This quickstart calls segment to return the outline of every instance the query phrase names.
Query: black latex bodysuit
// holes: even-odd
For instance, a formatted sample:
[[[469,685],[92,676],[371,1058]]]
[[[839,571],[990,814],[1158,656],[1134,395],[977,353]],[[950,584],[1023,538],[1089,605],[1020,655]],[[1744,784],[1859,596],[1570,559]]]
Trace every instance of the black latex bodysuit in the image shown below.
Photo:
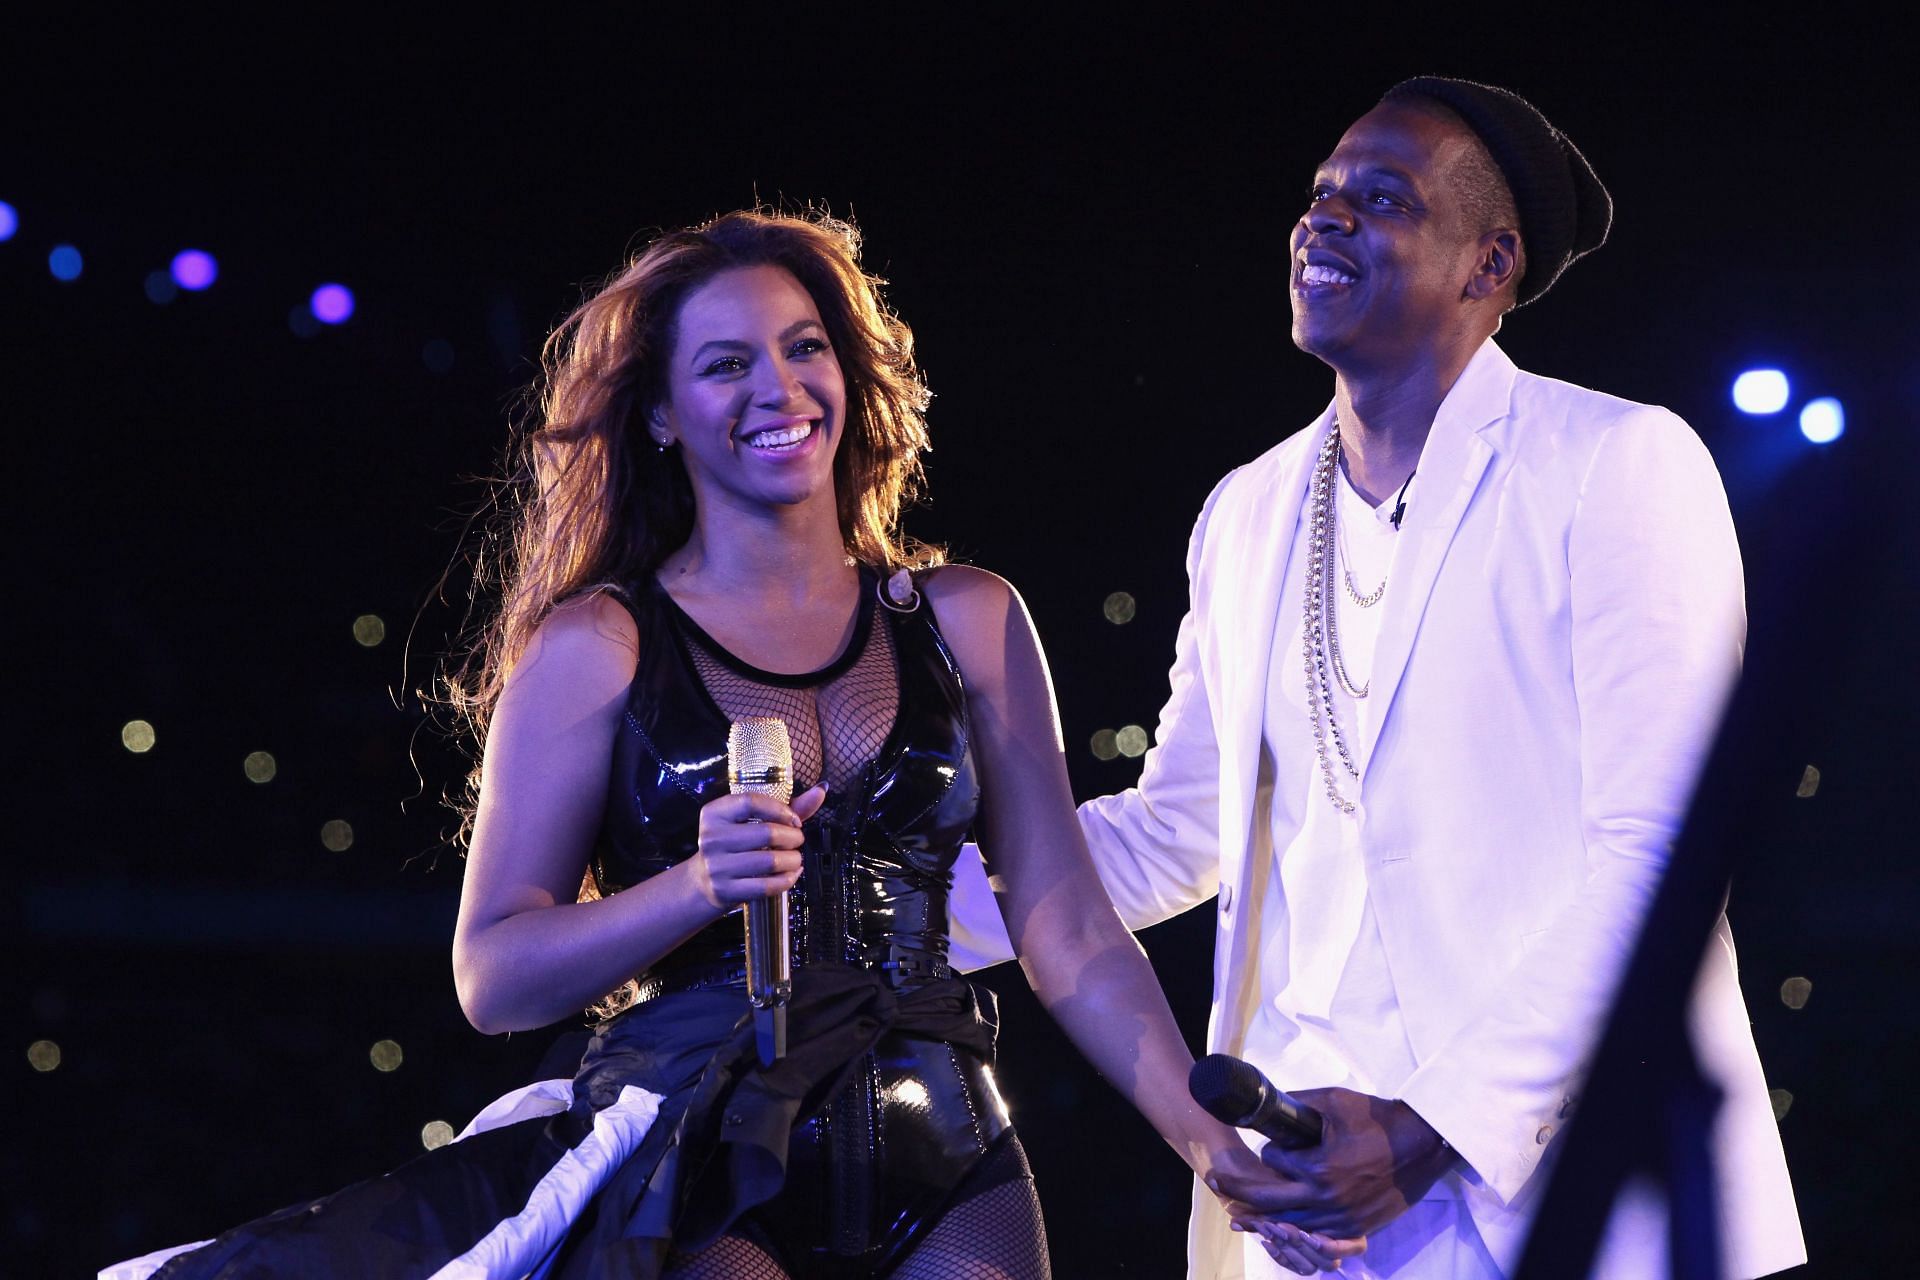
[[[901,993],[952,977],[946,965],[951,869],[980,800],[960,674],[925,605],[905,614],[879,604],[875,578],[863,572],[860,610],[845,654],[827,669],[804,676],[780,676],[747,666],[706,636],[657,584],[642,586],[628,601],[639,629],[639,662],[613,753],[611,790],[590,873],[606,896],[694,855],[700,807],[727,791],[726,748],[730,719],[745,714],[780,714],[795,741],[796,792],[825,772],[830,798],[805,828],[804,872],[789,901],[795,966],[837,964],[878,971]],[[930,1226],[963,1176],[1009,1127],[987,1058],[950,1042],[888,1033],[827,1107],[793,1134],[785,1192],[755,1215],[790,1257],[812,1259],[806,1270],[883,1268],[898,1259]],[[728,915],[684,943],[639,980],[642,1004],[623,1016],[645,1019],[647,999],[659,993],[728,986],[744,991],[743,933],[738,915]]]

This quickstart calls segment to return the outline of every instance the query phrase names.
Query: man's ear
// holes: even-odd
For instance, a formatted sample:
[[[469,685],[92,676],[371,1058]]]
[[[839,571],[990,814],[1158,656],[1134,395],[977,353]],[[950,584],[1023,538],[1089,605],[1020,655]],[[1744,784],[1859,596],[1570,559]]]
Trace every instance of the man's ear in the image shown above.
[[[1480,237],[1475,269],[1467,284],[1466,297],[1471,300],[1491,298],[1510,286],[1516,288],[1524,272],[1524,248],[1519,233],[1513,229],[1497,228]]]

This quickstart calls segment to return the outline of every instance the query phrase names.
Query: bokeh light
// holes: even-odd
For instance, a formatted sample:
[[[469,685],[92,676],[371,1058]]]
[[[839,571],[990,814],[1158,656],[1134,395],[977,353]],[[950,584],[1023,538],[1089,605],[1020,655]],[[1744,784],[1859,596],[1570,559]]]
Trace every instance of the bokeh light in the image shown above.
[[[49,254],[48,259],[49,270],[55,278],[64,282],[70,282],[79,278],[84,270],[84,261],[79,249],[69,244],[57,245]]]
[[[166,305],[175,300],[180,288],[168,272],[156,270],[147,275],[144,282],[144,291],[149,300],[158,305]]]
[[[333,852],[343,852],[351,848],[354,841],[354,832],[352,826],[344,820],[334,819],[323,824],[320,834],[321,842],[326,849]]]
[[[1095,758],[1102,761],[1109,761],[1118,757],[1117,735],[1113,729],[1100,729],[1091,736],[1090,749]]]
[[[422,351],[422,362],[428,370],[436,374],[444,374],[450,371],[454,365],[455,353],[452,344],[445,339],[435,338],[424,344]]]
[[[1769,1097],[1776,1122],[1783,1120],[1794,1102],[1794,1096],[1789,1090],[1782,1088],[1776,1088],[1769,1091]]]
[[[1810,764],[1805,769],[1801,780],[1796,790],[1796,798],[1811,798],[1817,793],[1821,780],[1821,774],[1818,768]]]
[[[1843,404],[1837,399],[1830,397],[1821,397],[1811,401],[1803,407],[1799,417],[1799,425],[1801,432],[1806,439],[1815,444],[1827,444],[1839,439],[1845,432],[1845,416]]]
[[[1746,371],[1737,376],[1732,385],[1732,399],[1738,410],[1751,415],[1768,415],[1777,413],[1786,407],[1791,394],[1788,379],[1782,370],[1771,368],[1761,368]]]
[[[405,1059],[402,1048],[397,1042],[390,1039],[381,1039],[373,1044],[369,1051],[369,1059],[375,1070],[384,1073],[389,1073],[399,1068]]]
[[[348,321],[354,313],[355,307],[354,295],[346,286],[335,283],[327,283],[315,288],[309,300],[309,309],[314,319],[328,325],[340,325]]]
[[[256,751],[247,755],[243,763],[243,769],[247,778],[257,784],[264,784],[273,780],[277,773],[277,762],[271,753],[264,751]]]
[[[302,304],[292,308],[288,317],[288,327],[298,338],[310,338],[317,334],[322,327],[307,305]]]
[[[1140,725],[1127,725],[1118,730],[1116,737],[1116,745],[1120,754],[1129,758],[1137,758],[1145,754],[1149,746],[1149,738],[1146,730]]]
[[[62,1063],[62,1052],[60,1046],[55,1042],[43,1039],[34,1041],[27,1049],[27,1059],[32,1068],[37,1072],[46,1073],[56,1070]]]
[[[455,1132],[451,1125],[442,1120],[433,1120],[423,1126],[420,1132],[420,1139],[423,1147],[428,1150],[434,1150],[447,1145],[454,1140]]]
[[[363,647],[372,648],[382,643],[385,638],[386,632],[384,621],[379,616],[371,614],[362,614],[354,620],[352,631],[355,641]]]
[[[214,283],[218,275],[218,264],[211,254],[195,249],[186,249],[175,255],[170,264],[170,275],[180,288],[192,291],[204,290]]]
[[[0,242],[8,241],[16,234],[18,227],[18,217],[17,212],[13,206],[6,202],[0,200]]]
[[[151,750],[156,742],[155,730],[149,722],[141,719],[133,719],[124,724],[121,731],[121,740],[127,751],[137,754],[143,754]]]
[[[1781,984],[1780,997],[1783,1004],[1790,1009],[1797,1010],[1803,1009],[1809,1000],[1812,987],[1810,980],[1804,977],[1796,976],[1787,979]]]
[[[1103,603],[1103,615],[1111,624],[1122,625],[1132,620],[1137,612],[1135,598],[1123,590],[1109,594]]]

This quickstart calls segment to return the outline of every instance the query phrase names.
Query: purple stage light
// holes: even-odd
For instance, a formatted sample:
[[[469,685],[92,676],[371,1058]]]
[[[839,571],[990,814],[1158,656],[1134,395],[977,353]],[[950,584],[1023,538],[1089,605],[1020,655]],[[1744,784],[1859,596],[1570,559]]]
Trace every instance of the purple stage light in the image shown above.
[[[218,274],[217,261],[209,254],[201,250],[190,249],[179,252],[173,259],[170,265],[171,276],[180,288],[190,291],[204,290],[214,283]]]
[[[66,282],[70,282],[79,278],[83,271],[84,264],[82,255],[77,248],[69,244],[59,244],[49,253],[48,262],[50,272],[56,279]]]
[[[8,202],[0,201],[0,243],[10,240],[18,230],[18,218],[17,211]]]
[[[311,295],[309,306],[314,317],[322,323],[332,325],[344,324],[351,317],[356,306],[352,292],[344,286],[336,283],[320,285]]]

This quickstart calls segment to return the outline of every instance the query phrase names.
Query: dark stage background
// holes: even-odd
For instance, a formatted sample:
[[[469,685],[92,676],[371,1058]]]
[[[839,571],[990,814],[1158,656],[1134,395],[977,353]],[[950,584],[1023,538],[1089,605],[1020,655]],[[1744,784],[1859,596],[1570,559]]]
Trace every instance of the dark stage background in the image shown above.
[[[412,28],[360,18],[270,34],[246,24],[140,35],[37,31],[0,52],[13,105],[0,140],[0,191],[19,227],[0,247],[0,372],[13,468],[6,778],[16,891],[5,896],[3,1274],[68,1275],[221,1227],[399,1163],[532,1070],[553,1033],[483,1038],[458,1013],[446,953],[461,867],[439,797],[459,768],[417,699],[463,603],[433,595],[496,454],[543,335],[644,230],[765,199],[851,210],[918,341],[935,391],[932,501],[909,526],[1022,587],[1051,651],[1079,794],[1130,784],[1139,760],[1094,757],[1095,731],[1153,725],[1184,597],[1182,554],[1192,515],[1218,476],[1292,432],[1323,406],[1330,377],[1288,342],[1284,244],[1314,164],[1388,83],[1427,70],[1494,80],[1529,95],[1586,150],[1619,203],[1614,242],[1510,322],[1501,340],[1524,367],[1677,409],[1720,459],[1747,547],[1750,591],[1833,639],[1805,675],[1828,711],[1787,754],[1821,769],[1820,789],[1742,857],[1731,906],[1756,1033],[1776,1096],[1818,1276],[1896,1256],[1913,1122],[1916,851],[1905,817],[1914,782],[1912,446],[1917,397],[1912,76],[1874,61],[1875,36],[1823,10],[1843,39],[1765,23],[1690,30],[1625,22],[1549,29],[1515,13],[1392,29],[1386,14],[1195,15],[1176,24],[1020,16],[919,22],[903,10],[745,6],[660,21],[590,9],[541,26]],[[1185,1170],[1084,1066],[1004,970],[1003,1083],[1033,1152],[1061,1276],[1178,1275],[1187,1193]],[[1845,539],[1819,582],[1778,581],[1768,552],[1806,537],[1807,494],[1840,490],[1848,510],[1889,516],[1890,532]],[[1204,1029],[1211,916],[1203,909],[1144,936],[1194,1044]],[[1770,419],[1737,414],[1727,387],[1752,362],[1788,371],[1793,402]],[[218,283],[156,304],[142,283],[189,245],[217,255]],[[1801,440],[1793,415],[1819,394],[1845,401],[1847,435],[1822,450]],[[323,280],[349,285],[358,310],[338,328],[291,322]],[[78,280],[49,274],[56,243],[85,255]],[[1112,592],[1138,604],[1123,626],[1102,616]],[[150,750],[122,746],[131,720],[153,726]],[[248,779],[252,752],[273,756],[271,780]],[[355,640],[363,615],[383,621],[377,644]]]

